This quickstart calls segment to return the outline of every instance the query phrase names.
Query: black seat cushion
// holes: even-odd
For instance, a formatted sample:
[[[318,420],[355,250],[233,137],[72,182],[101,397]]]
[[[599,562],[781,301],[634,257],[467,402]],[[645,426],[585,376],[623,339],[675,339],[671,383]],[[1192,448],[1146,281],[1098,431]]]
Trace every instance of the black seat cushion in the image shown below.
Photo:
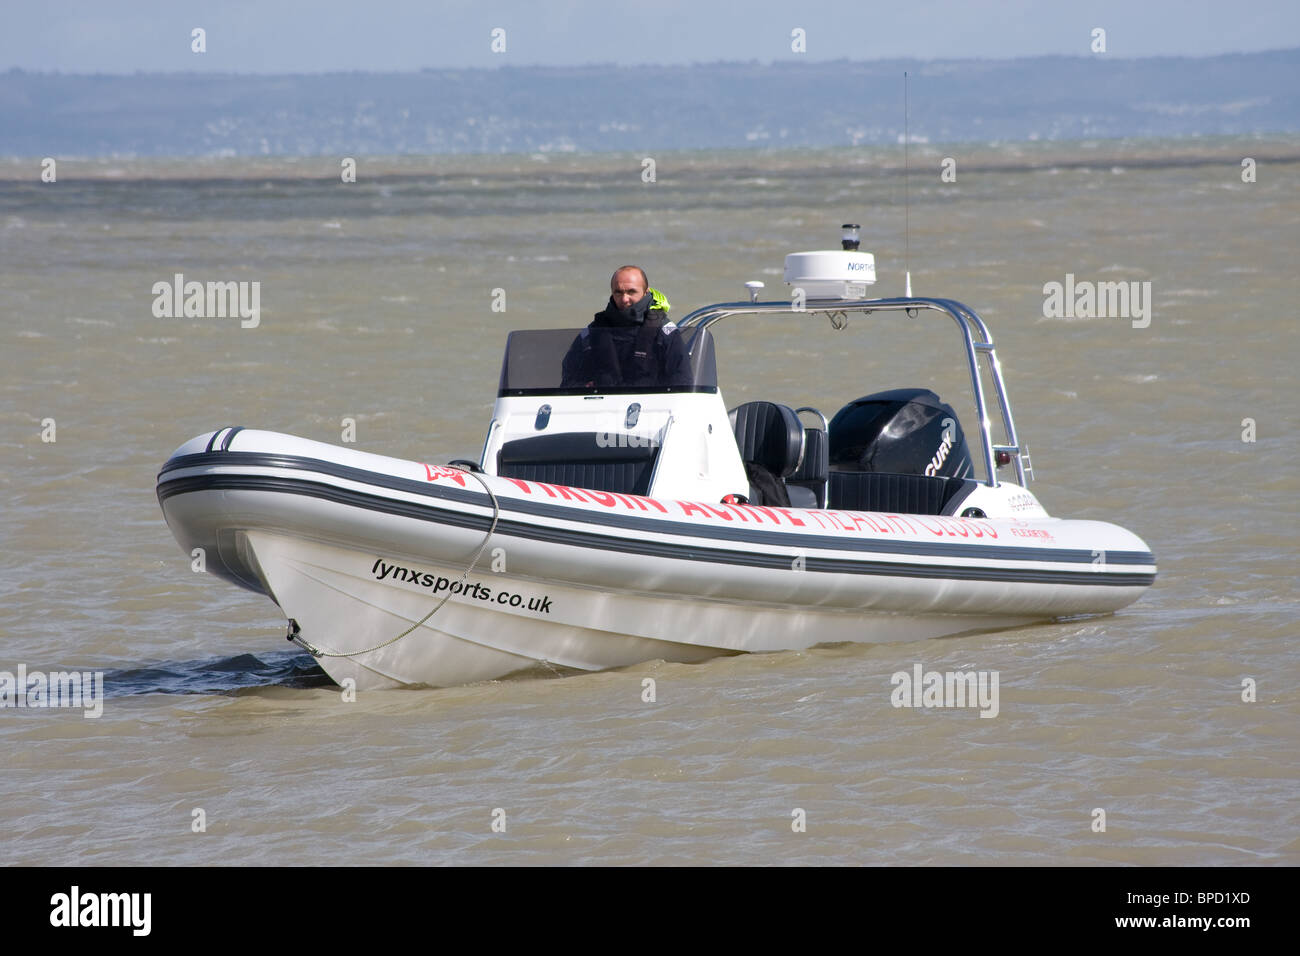
[[[778,478],[783,479],[795,472],[802,462],[804,446],[804,426],[792,409],[787,406],[769,402],[750,402],[732,409],[729,415],[743,462],[760,464]]]
[[[936,515],[944,513],[944,507],[967,483],[964,479],[889,473],[845,471],[831,471],[830,476],[830,507],[834,509],[911,514]]]
[[[829,468],[829,446],[825,429],[806,426],[804,436],[805,445],[803,463],[785,480],[792,503],[798,507],[826,507],[826,490]]]
[[[497,474],[504,477],[613,492],[643,495],[648,494],[659,450],[658,446],[628,444],[616,445],[600,441],[597,433],[566,433],[540,436],[506,442],[499,451]]]

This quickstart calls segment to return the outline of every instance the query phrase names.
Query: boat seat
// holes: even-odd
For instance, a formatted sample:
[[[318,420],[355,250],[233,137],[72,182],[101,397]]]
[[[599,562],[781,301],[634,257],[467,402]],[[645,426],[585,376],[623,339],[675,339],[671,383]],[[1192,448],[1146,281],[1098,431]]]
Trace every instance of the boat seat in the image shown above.
[[[826,430],[819,428],[805,426],[804,437],[805,444],[803,462],[785,481],[792,506],[802,508],[825,508],[829,467],[829,446]]]
[[[756,504],[790,506],[785,479],[796,472],[802,463],[804,454],[804,427],[794,410],[787,406],[770,402],[757,401],[743,404],[729,411],[729,417],[750,483],[750,501]]]
[[[600,443],[598,432],[585,432],[537,436],[505,442],[497,454],[497,475],[504,477],[618,493],[648,495],[659,451],[658,445],[605,446]]]
[[[961,492],[964,486],[975,484],[965,479],[893,473],[843,471],[831,471],[829,477],[829,507],[839,510],[880,512],[906,514],[941,515],[951,500]]]

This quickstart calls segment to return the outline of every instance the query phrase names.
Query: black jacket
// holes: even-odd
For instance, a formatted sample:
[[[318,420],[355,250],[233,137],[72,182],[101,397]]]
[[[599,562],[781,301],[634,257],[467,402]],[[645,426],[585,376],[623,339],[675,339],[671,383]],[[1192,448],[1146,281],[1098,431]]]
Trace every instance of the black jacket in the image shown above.
[[[666,312],[650,308],[653,298],[649,293],[628,309],[617,309],[611,299],[605,310],[595,315],[592,322],[575,340],[564,360],[562,387],[624,387],[689,386],[692,382],[688,353],[677,327],[668,321]]]

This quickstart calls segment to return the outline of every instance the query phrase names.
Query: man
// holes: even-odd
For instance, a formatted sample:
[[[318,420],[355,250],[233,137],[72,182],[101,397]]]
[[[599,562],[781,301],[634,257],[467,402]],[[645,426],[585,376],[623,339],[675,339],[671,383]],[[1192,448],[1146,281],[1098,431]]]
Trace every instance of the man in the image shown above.
[[[575,340],[563,362],[562,387],[686,386],[692,383],[688,352],[676,326],[667,320],[669,304],[659,291],[649,288],[644,269],[628,264],[619,268],[611,278],[611,297],[606,307]]]

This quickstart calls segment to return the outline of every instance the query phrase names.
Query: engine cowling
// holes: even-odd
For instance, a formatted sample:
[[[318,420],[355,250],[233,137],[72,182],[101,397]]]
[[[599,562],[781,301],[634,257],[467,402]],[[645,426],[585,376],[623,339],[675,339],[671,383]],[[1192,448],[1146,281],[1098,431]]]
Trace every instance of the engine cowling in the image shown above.
[[[973,477],[973,465],[965,437],[955,411],[932,391],[921,388],[903,388],[879,392],[858,399],[844,406],[829,423],[829,455],[831,471],[874,472],[964,478]]]

